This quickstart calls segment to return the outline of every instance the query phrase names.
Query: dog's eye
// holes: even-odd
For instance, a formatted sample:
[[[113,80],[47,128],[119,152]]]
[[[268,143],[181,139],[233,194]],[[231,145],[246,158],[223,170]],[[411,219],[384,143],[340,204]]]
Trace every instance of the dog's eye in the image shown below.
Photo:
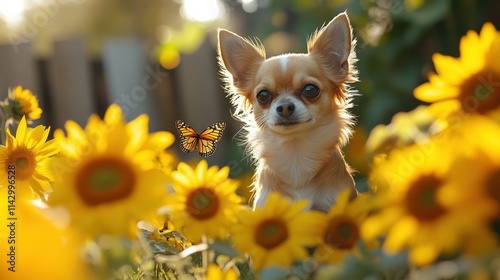
[[[261,90],[256,96],[259,103],[264,104],[268,103],[271,100],[272,96],[267,90]]]
[[[312,84],[307,84],[303,89],[301,93],[303,95],[308,98],[314,98],[318,96],[319,92],[319,88],[316,86]]]

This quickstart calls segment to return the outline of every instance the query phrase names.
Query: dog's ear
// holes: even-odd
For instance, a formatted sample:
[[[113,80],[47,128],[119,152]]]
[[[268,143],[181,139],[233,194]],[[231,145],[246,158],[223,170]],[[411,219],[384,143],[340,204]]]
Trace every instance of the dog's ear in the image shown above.
[[[354,59],[354,54],[353,50],[354,44],[352,40],[352,29],[346,13],[345,12],[338,15],[326,25],[312,35],[307,44],[309,54],[317,58],[329,71],[335,81],[335,82],[342,83],[349,79],[350,73],[352,70],[353,65],[350,65],[350,56]]]
[[[222,71],[223,79],[228,83],[232,83],[239,93],[242,94],[250,90],[251,80],[254,76],[259,66],[266,58],[265,51],[261,44],[255,43],[243,38],[232,32],[222,29],[218,30],[218,49],[219,61]]]

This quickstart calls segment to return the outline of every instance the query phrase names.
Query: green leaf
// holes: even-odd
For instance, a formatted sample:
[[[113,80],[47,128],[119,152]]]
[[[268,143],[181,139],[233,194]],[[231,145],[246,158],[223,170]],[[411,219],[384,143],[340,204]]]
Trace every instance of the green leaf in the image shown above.
[[[409,21],[416,25],[423,25],[428,26],[433,25],[440,21],[444,19],[448,13],[451,7],[451,1],[449,0],[432,1],[428,0],[421,6],[417,9],[413,10],[408,10],[403,7],[403,4],[401,4],[401,8],[391,10],[393,20]]]
[[[263,269],[260,274],[260,279],[273,280],[277,280],[286,279],[286,277],[289,273],[290,272],[286,269],[278,267],[270,267]]]
[[[235,257],[240,256],[240,253],[235,250],[228,242],[218,241],[218,240],[213,243],[209,244],[208,249],[212,250],[217,253],[231,257]]]

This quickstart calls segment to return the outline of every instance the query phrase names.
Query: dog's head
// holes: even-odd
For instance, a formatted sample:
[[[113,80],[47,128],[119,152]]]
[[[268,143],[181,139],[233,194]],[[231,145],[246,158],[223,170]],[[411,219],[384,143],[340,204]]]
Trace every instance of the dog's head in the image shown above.
[[[341,13],[318,31],[313,34],[307,44],[308,54],[284,54],[266,59],[265,51],[262,45],[243,38],[234,33],[223,29],[219,30],[219,60],[222,71],[222,75],[233,103],[240,115],[250,115],[253,111],[253,118],[259,127],[266,127],[281,135],[302,130],[314,125],[326,117],[337,113],[339,109],[347,106],[351,97],[346,84],[356,81],[356,71],[353,64],[355,60],[354,45],[350,23],[345,13]]]

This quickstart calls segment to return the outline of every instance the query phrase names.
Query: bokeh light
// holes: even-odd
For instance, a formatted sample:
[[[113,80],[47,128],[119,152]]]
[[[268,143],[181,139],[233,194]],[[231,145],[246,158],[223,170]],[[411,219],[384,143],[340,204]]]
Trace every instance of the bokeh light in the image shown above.
[[[23,15],[24,12],[26,8],[24,0],[18,0],[14,1],[10,0],[0,0],[0,17],[10,26],[15,26],[19,24],[24,20]]]
[[[181,8],[181,14],[184,18],[188,20],[200,22],[205,23],[211,22],[223,17],[225,13],[225,8],[223,3],[218,0],[183,0],[183,4]]]
[[[166,69],[170,70],[175,68],[179,65],[180,61],[180,54],[175,48],[169,47],[162,49],[159,60],[160,60],[160,64]]]

